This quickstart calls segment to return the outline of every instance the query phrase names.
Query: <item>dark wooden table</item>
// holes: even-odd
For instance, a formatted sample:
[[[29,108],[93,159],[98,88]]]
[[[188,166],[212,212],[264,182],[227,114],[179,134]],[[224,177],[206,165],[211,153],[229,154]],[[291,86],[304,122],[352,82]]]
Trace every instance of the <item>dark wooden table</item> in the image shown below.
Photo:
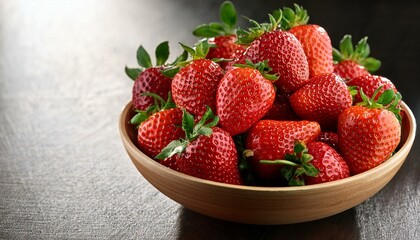
[[[408,158],[394,179],[380,192],[355,208],[325,219],[301,224],[274,226],[245,225],[217,220],[197,214],[182,207],[153,188],[137,171],[127,156],[119,137],[117,121],[122,107],[130,100],[132,83],[124,74],[124,65],[136,66],[135,52],[140,43],[152,52],[158,43],[168,39],[174,56],[181,52],[176,42],[191,44],[197,40],[190,34],[195,25],[217,20],[219,1],[160,0],[156,1],[12,1],[0,0],[0,239],[252,239],[420,239],[420,177],[419,158],[420,143],[417,139]],[[382,60],[383,64],[379,72],[393,81],[416,116],[420,120],[420,43],[420,2],[340,2],[301,1],[311,15],[311,22],[323,26],[328,32],[335,47],[344,34],[351,33],[356,41],[367,34],[373,56]],[[284,5],[291,6],[291,1],[235,1],[239,14],[259,20],[266,19],[266,13]],[[240,25],[247,25],[242,18]]]

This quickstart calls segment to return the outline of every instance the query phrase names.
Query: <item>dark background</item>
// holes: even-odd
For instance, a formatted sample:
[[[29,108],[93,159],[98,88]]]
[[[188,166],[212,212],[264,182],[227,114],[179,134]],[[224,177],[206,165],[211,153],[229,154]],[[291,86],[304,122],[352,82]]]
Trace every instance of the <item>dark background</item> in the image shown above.
[[[181,52],[178,41],[192,45],[197,39],[191,35],[191,30],[199,24],[218,20],[218,7],[222,1],[172,1],[168,0],[146,1],[82,1],[12,1],[0,0],[0,239],[274,239],[420,239],[419,146],[417,139],[408,158],[393,180],[379,193],[358,206],[335,216],[307,223],[277,226],[260,226],[231,223],[202,216],[184,208],[157,191],[138,173],[125,152],[118,133],[118,116],[123,106],[130,100],[132,83],[123,70],[125,65],[136,66],[135,53],[140,43],[151,52],[162,41],[169,40],[173,57]],[[309,22],[324,26],[336,48],[343,34],[352,34],[354,42],[367,35],[371,49],[371,55],[383,61],[378,73],[392,80],[417,118],[420,118],[420,102],[418,95],[420,88],[420,65],[417,58],[420,53],[420,1],[296,1],[307,9],[311,17]],[[282,6],[293,6],[291,1],[234,1],[238,13],[259,21],[267,19],[267,13]],[[241,18],[240,25],[245,27],[248,23]]]

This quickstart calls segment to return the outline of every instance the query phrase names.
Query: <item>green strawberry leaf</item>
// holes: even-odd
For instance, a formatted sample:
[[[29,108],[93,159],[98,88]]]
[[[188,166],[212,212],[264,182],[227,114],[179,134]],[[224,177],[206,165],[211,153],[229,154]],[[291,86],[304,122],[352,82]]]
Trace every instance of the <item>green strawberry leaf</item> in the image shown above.
[[[159,66],[164,65],[166,62],[169,56],[169,46],[168,41],[165,41],[158,45],[155,51],[156,59],[156,65]]]
[[[138,125],[141,124],[141,123],[149,118],[149,116],[146,111],[144,111],[136,110],[137,114],[132,118],[131,117],[130,123],[134,125]]]
[[[193,133],[194,123],[194,116],[187,112],[185,108],[183,108],[182,111],[183,111],[182,124],[182,128],[185,132],[186,133],[186,137],[187,139],[191,139],[192,131]]]
[[[319,174],[319,170],[314,166],[310,163],[306,163],[308,164],[303,164],[302,166],[305,172],[304,173],[308,176],[315,177]]]
[[[282,167],[280,171],[281,171],[281,175],[288,181],[290,181],[290,180],[293,176],[294,172],[294,168],[290,166],[286,166]]]
[[[175,62],[170,63],[171,66],[176,66],[181,62],[185,62],[188,58],[188,53],[185,49],[182,54],[178,56],[177,57],[174,61]]]
[[[206,126],[202,126],[204,127],[199,128],[197,132],[200,135],[204,135],[208,137],[212,134],[212,129]]]
[[[237,16],[235,8],[231,1],[224,1],[220,7],[220,19],[222,23],[226,25],[227,29],[227,33],[228,32],[232,33],[235,26],[236,26],[237,20]]]
[[[125,68],[125,72],[129,78],[133,79],[131,80],[136,80],[138,76],[143,70],[139,68],[128,68],[127,65]]]
[[[353,54],[353,46],[352,39],[351,35],[345,35],[341,41],[340,42],[340,50],[343,57],[347,59],[347,58],[351,58]]]
[[[223,35],[221,31],[217,28],[211,27],[212,26],[205,24],[201,24],[203,25],[200,25],[193,30],[193,35],[198,37],[202,37],[209,38],[218,36]]]
[[[174,140],[171,142],[164,148],[162,150],[155,158],[161,160],[174,156],[175,154],[179,154],[186,150],[188,143],[187,141],[179,140]]]
[[[376,59],[371,57],[368,57],[360,61],[360,64],[364,66],[370,73],[373,73],[379,69],[381,65],[381,63],[380,61]]]
[[[304,186],[305,184],[302,179],[298,178],[291,178],[289,182],[287,183],[291,186]]]
[[[393,89],[387,89],[380,95],[377,101],[380,105],[381,104],[385,106],[385,105],[389,105],[391,103],[395,96],[395,93]]]
[[[334,48],[332,48],[333,54],[333,61],[337,63],[343,61],[344,59],[340,51]]]
[[[151,60],[150,56],[147,52],[143,47],[141,44],[137,51],[137,61],[140,66],[144,68],[149,68],[153,66]]]
[[[207,39],[203,39],[202,41],[198,42],[199,43],[195,45],[195,55],[193,57],[194,59],[201,58],[205,58],[210,48],[210,44],[208,43]]]
[[[180,71],[180,67],[178,66],[174,66],[170,67],[167,67],[159,71],[163,74],[163,75],[167,77],[172,78]]]

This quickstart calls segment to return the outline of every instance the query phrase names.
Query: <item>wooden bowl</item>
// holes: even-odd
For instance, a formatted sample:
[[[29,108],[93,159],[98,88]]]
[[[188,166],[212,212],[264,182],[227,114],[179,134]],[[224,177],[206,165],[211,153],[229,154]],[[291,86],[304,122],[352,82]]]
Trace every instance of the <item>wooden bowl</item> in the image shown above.
[[[404,162],[413,144],[416,130],[416,122],[412,112],[405,103],[401,103],[404,114],[402,128],[402,136],[401,143],[395,155],[375,168],[360,174],[336,181],[314,185],[294,187],[267,187],[239,186],[209,181],[186,175],[170,169],[158,163],[141,152],[136,146],[136,130],[129,122],[133,114],[131,101],[125,107],[120,115],[119,126],[120,134],[127,153],[138,170],[148,181],[162,193],[187,208],[199,213],[212,217],[225,220],[249,224],[286,224],[304,222],[324,218],[347,210],[361,203],[375,194],[391,180]]]

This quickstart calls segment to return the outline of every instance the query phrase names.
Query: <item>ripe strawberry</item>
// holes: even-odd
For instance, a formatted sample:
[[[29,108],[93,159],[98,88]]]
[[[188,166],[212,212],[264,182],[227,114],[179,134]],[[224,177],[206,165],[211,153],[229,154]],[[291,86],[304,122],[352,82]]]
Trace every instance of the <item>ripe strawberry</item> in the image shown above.
[[[338,134],[334,132],[321,132],[317,140],[317,141],[326,143],[327,144],[336,150],[338,150]]]
[[[376,90],[371,99],[368,99],[362,90],[360,93],[364,101],[343,111],[338,120],[339,150],[346,161],[352,174],[357,174],[368,170],[380,164],[389,158],[400,142],[401,131],[399,110],[397,106],[401,98],[398,92],[396,95],[393,90],[389,89],[382,93],[376,102],[375,98],[377,94],[381,89],[381,87]]]
[[[276,97],[272,106],[264,117],[264,119],[277,120],[298,120],[299,118],[294,112],[290,103],[289,98],[291,94],[277,89]]]
[[[266,62],[259,63],[255,65],[249,62],[244,66],[230,70],[226,74],[221,80],[217,90],[216,103],[217,114],[220,119],[220,126],[233,136],[245,132],[255,123],[265,115],[273,104],[275,97],[275,90],[273,85],[267,78],[274,80],[277,79],[275,77],[265,74],[264,69],[268,67]]]
[[[384,77],[380,76],[372,75],[364,75],[356,78],[354,78],[346,82],[347,85],[357,87],[353,90],[357,90],[357,94],[354,97],[354,103],[357,103],[362,101],[362,99],[359,93],[359,90],[362,89],[365,94],[368,98],[371,98],[373,94],[378,87],[383,86],[378,94],[382,94],[385,90],[389,89],[393,89],[395,93],[398,92],[396,88],[392,82],[388,79]]]
[[[353,45],[352,40],[350,35],[345,35],[341,41],[339,46],[340,50],[333,48],[334,72],[346,80],[351,79],[368,74],[375,72],[380,66],[381,62],[375,58],[369,57],[370,52],[370,48],[367,42],[367,37],[362,38],[354,48]]]
[[[195,49],[183,45],[181,46],[193,56],[193,60],[180,70],[174,77],[171,88],[174,100],[177,106],[181,108],[186,108],[187,111],[199,117],[206,111],[206,106],[209,106],[213,110],[215,110],[217,87],[221,78],[223,77],[223,70],[219,65],[212,61],[204,58],[208,52],[209,46],[207,41],[202,41],[196,45]]]
[[[154,104],[148,107],[147,111],[136,110],[137,114],[132,118],[130,122],[138,126],[137,139],[138,146],[140,150],[151,158],[155,158],[162,150],[166,146],[173,140],[178,139],[184,136],[184,133],[180,127],[181,124],[182,110],[176,107],[171,98],[170,91],[167,103],[158,95],[151,93],[145,93],[144,95],[154,98],[155,100]],[[160,163],[175,170],[177,169],[175,162],[175,158],[169,158],[160,162]]]
[[[310,176],[305,176],[305,182],[307,185],[316,184],[320,183],[333,181],[345,178],[350,176],[349,168],[348,168],[347,164],[338,152],[333,148],[327,144],[322,142],[313,142],[307,144],[308,152],[313,158],[311,162],[314,167],[320,171],[316,177]]]
[[[165,147],[172,141],[181,138],[185,135],[183,131],[180,127],[182,120],[182,110],[178,108],[173,108],[158,112],[154,114],[148,119],[139,125],[137,141],[138,141],[138,146],[140,150],[151,158],[155,158],[162,150]],[[175,162],[175,158],[169,158],[159,162],[175,170],[177,169]]]
[[[347,165],[343,158],[330,146],[322,142],[313,142],[306,144],[300,141],[295,141],[294,150],[292,154],[289,153],[285,155],[284,159],[274,160],[276,161],[261,160],[260,163],[262,164],[277,165],[282,166],[281,171],[282,175],[291,187],[292,186],[309,185],[333,181],[345,178],[350,176],[349,170]]]
[[[219,182],[239,185],[243,183],[238,169],[238,158],[234,142],[229,133],[220,128],[216,127],[219,118],[215,116],[208,106],[207,110],[199,122],[194,127],[194,117],[188,113],[183,108],[182,127],[185,132],[185,139],[174,140],[166,147],[162,151],[157,157],[159,159],[166,159],[172,157],[176,157],[176,164],[180,172],[200,178]]]
[[[283,8],[283,17],[281,23],[281,28],[288,31],[294,35],[300,42],[306,55],[309,67],[309,77],[311,78],[317,75],[333,72],[332,48],[331,41],[325,29],[320,26],[313,24],[307,24],[309,17],[306,10],[302,7],[294,3],[295,10],[287,7]]]
[[[318,123],[309,121],[287,121],[265,120],[261,120],[252,126],[248,133],[246,141],[247,155],[250,156],[250,162],[253,169],[258,177],[268,180],[273,180],[281,178],[280,165],[269,165],[260,163],[260,160],[269,160],[273,161],[279,159],[284,159],[286,153],[290,153],[293,152],[295,140],[299,140],[305,143],[307,143],[315,141],[321,131]]]
[[[219,12],[221,22],[213,22],[209,24],[203,24],[198,26],[193,32],[194,35],[199,37],[210,38],[208,41],[211,45],[211,47],[206,57],[208,59],[233,59],[240,55],[244,52],[245,48],[241,45],[236,43],[237,38],[234,30],[237,22],[237,16],[235,8],[233,4],[229,1],[226,1],[221,4]],[[227,63],[226,61],[217,62],[222,68],[226,67]]]
[[[135,80],[132,91],[132,101],[134,109],[145,111],[154,101],[152,97],[142,95],[143,93],[150,92],[154,93],[165,99],[168,99],[168,93],[171,89],[171,85],[172,79],[164,75],[161,71],[165,69],[164,65],[169,56],[169,46],[167,40],[158,45],[156,49],[156,63],[157,67],[153,67],[150,57],[146,50],[141,45],[137,51],[137,61],[141,68],[125,68],[126,73],[131,79]]]
[[[282,17],[282,12],[279,10],[273,13],[270,17],[270,24],[265,23],[261,24],[254,21],[250,21],[256,26],[251,28],[247,31],[240,29],[237,30],[238,38],[240,43],[250,44],[242,56],[240,56],[237,62],[243,64],[247,59],[253,62],[259,62],[267,60],[269,65],[272,69],[271,74],[278,74],[279,78],[275,83],[276,86],[281,89],[285,89],[290,92],[294,91],[306,84],[309,79],[309,71],[308,62],[302,46],[293,34],[283,31],[277,29]]]
[[[244,46],[235,43],[237,39],[236,35],[230,35],[228,36],[218,36],[213,39],[209,39],[209,43],[214,45],[217,47],[211,47],[206,57],[208,59],[234,59],[242,55],[245,50]],[[221,61],[217,63],[223,68],[227,67],[228,62],[224,61]]]
[[[352,98],[347,86],[338,75],[331,73],[316,76],[310,80],[310,82],[292,94],[289,99],[292,107],[298,116],[304,119],[318,122],[321,126],[323,130],[330,129],[335,129],[336,127],[338,117],[342,111],[352,105]]]

